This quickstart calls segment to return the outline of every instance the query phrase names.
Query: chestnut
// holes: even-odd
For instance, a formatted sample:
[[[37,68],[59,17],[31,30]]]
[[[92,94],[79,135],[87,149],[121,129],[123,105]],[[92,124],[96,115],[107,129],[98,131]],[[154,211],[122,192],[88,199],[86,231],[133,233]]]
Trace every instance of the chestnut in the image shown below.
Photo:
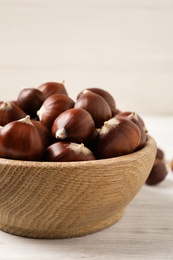
[[[85,144],[79,144],[71,142],[56,142],[47,148],[44,153],[43,158],[44,161],[65,162],[78,161],[82,161],[95,160],[95,158],[93,154],[88,148],[83,145]]]
[[[26,116],[26,113],[18,107],[18,106],[11,102],[0,102],[0,126],[4,126],[8,123],[12,121],[14,121],[22,118]]]
[[[30,119],[30,116],[26,116],[26,117],[19,120],[14,121],[7,124],[0,130],[0,157],[5,158],[11,159],[26,160],[30,161],[32,160],[37,161],[35,160],[40,160],[44,151],[44,145],[42,140],[36,128],[32,123]]]
[[[165,155],[163,150],[161,148],[157,147],[156,159],[157,158],[163,160],[164,160]]]
[[[110,158],[119,156],[131,153],[135,151],[139,144],[140,143],[141,133],[138,126],[134,123],[131,121],[127,119],[122,117],[118,119],[114,117],[108,121],[106,121],[100,130],[98,136],[96,144],[96,154],[98,159]]]
[[[64,84],[64,80],[62,83],[54,82],[48,82],[44,83],[37,87],[37,89],[41,91],[44,95],[45,99],[50,96],[54,94],[61,94],[68,95],[67,91],[66,90]]]
[[[156,157],[152,168],[148,177],[146,181],[146,184],[151,185],[155,185],[163,181],[166,177],[168,173],[168,170],[167,170],[165,162],[162,160],[157,158]]]
[[[108,120],[112,117],[112,113],[110,107],[104,98],[97,94],[93,92],[88,90],[84,90],[82,94],[83,95],[80,95],[76,102],[74,107],[77,108],[82,108],[88,111],[91,115],[95,123],[95,127],[98,128],[100,128],[103,124],[104,122]]]
[[[17,100],[10,100],[9,103],[14,104],[19,107]]]
[[[147,133],[148,132],[145,125],[144,121],[141,116],[138,115],[140,114],[135,113],[136,112],[127,111],[121,112],[121,111],[117,113],[117,116],[124,116],[131,117],[133,114],[134,112],[136,119],[143,127],[145,132]]]
[[[115,114],[116,108],[116,104],[114,99],[112,95],[107,91],[100,88],[86,88],[86,89],[79,93],[77,97],[78,100],[80,97],[81,96],[85,93],[85,90],[88,90],[95,93],[99,95],[106,100],[106,101],[110,107],[112,114],[113,117]]]
[[[34,88],[23,88],[20,92],[17,99],[17,102],[20,108],[27,114],[31,116],[31,118],[35,118],[36,117],[36,113],[40,108],[45,98],[43,93],[39,90]]]
[[[52,133],[55,138],[62,141],[67,140],[71,142],[82,143],[86,141],[92,134],[93,133],[95,124],[91,116],[86,110],[79,108],[72,108],[65,111],[58,116],[55,120],[52,126]]]
[[[141,137],[139,145],[138,145],[137,149],[141,149],[145,145],[147,140],[146,129],[144,126],[144,125],[141,120],[143,120],[136,114],[138,113],[132,112],[121,112],[116,115],[116,118],[123,117],[124,117],[130,120],[138,126],[141,132]]]
[[[41,139],[42,138],[45,148],[46,148],[51,145],[54,141],[54,139],[51,132],[47,127],[47,126],[42,123],[42,122],[35,120],[32,119],[31,121],[38,131],[40,135]]]
[[[75,103],[71,98],[65,95],[61,94],[56,94],[49,96],[43,103],[41,107],[37,112],[37,114],[39,118],[40,121],[44,124],[50,129],[52,128],[52,125],[54,121],[60,114],[68,109],[73,108]]]
[[[95,156],[96,150],[95,152],[96,147],[96,143],[97,139],[100,129],[96,128],[95,128],[92,134],[84,143],[84,144],[88,149],[92,151]]]

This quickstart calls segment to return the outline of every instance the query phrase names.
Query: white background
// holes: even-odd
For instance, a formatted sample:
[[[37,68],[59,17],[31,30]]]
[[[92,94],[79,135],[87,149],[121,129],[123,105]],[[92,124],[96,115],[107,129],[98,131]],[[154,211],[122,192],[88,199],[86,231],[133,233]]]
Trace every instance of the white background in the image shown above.
[[[64,80],[69,94],[74,100],[78,92],[87,87],[99,87],[108,91],[114,96],[118,108],[124,111],[129,110],[144,113],[164,115],[173,114],[173,0],[56,0],[0,0],[0,100],[7,100],[16,99],[19,91],[25,87],[35,87],[47,81],[55,81],[60,82]]]

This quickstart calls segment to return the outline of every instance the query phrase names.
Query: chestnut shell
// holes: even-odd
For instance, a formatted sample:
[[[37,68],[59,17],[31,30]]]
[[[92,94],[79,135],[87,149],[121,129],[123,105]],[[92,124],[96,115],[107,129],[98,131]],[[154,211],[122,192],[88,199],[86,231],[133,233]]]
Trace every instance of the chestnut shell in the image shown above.
[[[48,147],[45,151],[43,156],[43,160],[46,161],[68,162],[73,161],[82,161],[95,160],[95,158],[92,152],[82,144],[78,144],[70,142],[57,142]]]
[[[67,91],[64,85],[64,83],[52,82],[48,82],[44,83],[37,87],[37,89],[39,89],[44,95],[45,99],[54,94],[61,94],[68,95]]]
[[[33,160],[35,161],[40,160],[44,151],[44,145],[40,136],[35,126],[30,124],[18,121],[13,121],[4,126],[0,131],[0,157],[5,158],[11,159],[26,160],[30,161]]]
[[[44,95],[40,90],[33,88],[23,88],[20,92],[17,99],[18,106],[24,111],[25,111],[26,114],[31,116],[32,118],[36,118],[36,113],[40,108],[42,104],[45,99]]]
[[[26,113],[15,104],[16,103],[10,102],[0,102],[0,121],[0,126],[4,126],[9,123],[16,120],[23,118],[26,116]],[[2,108],[3,106],[3,109],[1,109]]]
[[[52,133],[55,138],[59,140],[67,140],[71,142],[82,143],[86,141],[92,134],[93,133],[95,124],[91,116],[86,110],[78,108],[73,108],[65,111],[58,116],[55,120],[52,126]],[[61,132],[65,134],[65,136],[61,136]],[[59,132],[59,134],[57,137],[57,132]]]
[[[146,181],[146,184],[150,185],[154,185],[158,184],[163,181],[166,177],[168,173],[166,166],[164,161],[157,158],[156,158],[154,162],[154,164],[148,177]]]
[[[139,115],[134,112],[121,112],[115,116],[116,118],[125,117],[125,118],[130,120],[138,126],[140,130],[141,134],[140,142],[137,148],[137,149],[141,149],[145,145],[147,140],[146,129],[142,119]]]
[[[68,109],[73,108],[75,103],[71,98],[65,95],[61,94],[56,94],[49,96],[43,103],[39,111],[37,111],[37,114],[41,122],[46,125],[49,129],[51,129],[54,121],[60,114]]]
[[[110,128],[110,130],[107,126],[106,127],[107,123],[106,121],[105,124],[101,129],[98,135],[96,145],[96,155],[98,159],[102,159],[115,157],[131,153],[135,151],[139,144],[141,135],[140,131],[138,126],[131,121],[125,118],[121,118],[117,120],[120,122],[115,126],[113,124]],[[110,123],[108,122],[115,119],[112,119],[107,122]]]
[[[112,116],[112,113],[110,108],[108,104],[103,97],[91,91],[87,90],[77,99],[77,100],[74,107],[77,108],[82,108],[88,111],[91,115],[95,123],[95,127],[98,128],[99,128],[103,125],[105,121],[109,120]]]
[[[45,126],[42,122],[35,120],[31,120],[31,121],[34,125],[39,133],[41,138],[42,138],[45,148],[47,148],[49,146],[55,141],[52,135],[50,130],[48,129],[46,125]]]
[[[115,114],[116,109],[116,105],[114,97],[107,91],[103,89],[99,88],[86,88],[86,90],[88,90],[99,95],[106,100],[106,101],[110,107],[112,114],[113,117]],[[82,91],[78,94],[77,99],[78,99],[82,96],[84,91]]]

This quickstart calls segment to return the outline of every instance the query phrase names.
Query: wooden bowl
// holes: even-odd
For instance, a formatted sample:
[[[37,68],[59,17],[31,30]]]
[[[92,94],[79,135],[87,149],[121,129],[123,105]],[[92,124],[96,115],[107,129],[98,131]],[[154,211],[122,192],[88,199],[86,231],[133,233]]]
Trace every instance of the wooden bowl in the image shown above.
[[[114,158],[94,161],[58,163],[59,162],[37,162],[0,159],[0,230],[20,236],[38,238],[61,238],[81,236],[99,231],[112,225],[120,219],[124,212],[127,206],[144,184],[151,170],[156,154],[156,144],[153,138],[148,136],[147,144],[144,148],[132,154]]]

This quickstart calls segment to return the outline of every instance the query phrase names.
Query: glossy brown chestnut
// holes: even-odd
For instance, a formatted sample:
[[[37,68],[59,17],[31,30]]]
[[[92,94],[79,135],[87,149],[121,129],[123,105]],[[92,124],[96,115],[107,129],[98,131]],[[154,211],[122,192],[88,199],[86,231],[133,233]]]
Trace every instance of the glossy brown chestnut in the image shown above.
[[[79,108],[72,108],[65,111],[58,116],[55,120],[52,126],[52,134],[56,139],[61,140],[67,140],[70,142],[82,143],[86,141],[92,134],[93,133],[95,124],[91,116],[86,110]]]
[[[44,95],[45,99],[54,94],[61,94],[68,95],[68,94],[64,85],[64,82],[60,83],[54,82],[47,82],[45,83],[44,83],[37,87],[37,89],[39,89]]]
[[[38,116],[40,121],[44,124],[50,129],[52,128],[52,125],[54,121],[60,114],[68,109],[73,108],[75,103],[71,98],[65,95],[61,94],[56,94],[49,96],[43,103],[43,104],[39,110],[38,109],[37,114]]]
[[[110,107],[112,114],[113,117],[115,114],[116,108],[116,104],[114,99],[112,95],[108,92],[107,91],[100,88],[88,88],[84,90],[78,94],[77,99],[79,99],[83,94],[84,92],[85,94],[85,90],[88,90],[97,94],[104,98]]]
[[[164,160],[165,155],[163,150],[161,148],[157,147],[156,159],[157,158],[163,160]]]
[[[166,177],[168,173],[166,166],[164,161],[157,158],[156,158],[153,166],[149,175],[149,176],[146,181],[146,184],[151,185],[155,185],[163,181]]]
[[[112,117],[112,113],[110,108],[108,104],[104,98],[97,94],[93,92],[88,90],[84,90],[82,94],[77,100],[74,107],[77,108],[82,108],[88,111],[91,115],[95,123],[95,127],[98,128],[100,128],[104,123],[104,122],[108,120]]]
[[[121,112],[116,115],[116,118],[124,117],[130,120],[138,126],[141,132],[141,137],[140,142],[137,148],[137,149],[141,149],[146,144],[147,138],[146,129],[141,121],[142,119],[140,120],[138,115],[136,114],[138,113],[132,112]]]
[[[36,117],[36,113],[40,108],[45,98],[43,93],[39,90],[34,88],[23,88],[20,92],[17,99],[17,102],[19,106],[26,114],[31,116],[31,118],[35,118]]]
[[[96,147],[96,152],[98,159],[110,158],[127,154],[134,152],[140,143],[141,133],[138,126],[131,121],[125,118],[113,118],[105,122],[103,126],[100,130],[97,140]]]
[[[49,146],[55,141],[50,130],[48,129],[46,125],[45,126],[42,122],[35,120],[31,120],[31,121],[38,131],[41,137],[45,147],[46,149]]]
[[[12,159],[25,160],[29,160],[27,161],[33,160],[35,161],[40,160],[44,151],[44,145],[42,140],[36,128],[32,123],[30,120],[30,116],[26,116],[25,118],[15,121],[9,123],[4,126],[0,131],[0,157],[5,158]]]
[[[18,106],[11,102],[0,102],[0,126],[4,126],[8,123],[22,118],[26,116],[26,113],[18,107]]]
[[[118,112],[118,114],[116,115],[121,116],[119,115],[124,116],[129,116],[133,113],[135,113],[138,121],[139,121],[139,122],[143,127],[145,132],[147,133],[148,132],[145,125],[144,121],[141,116],[138,116],[140,115],[134,112],[129,111],[125,111],[121,112],[122,111]]]
[[[9,103],[14,104],[19,107],[17,100],[13,100],[9,101]]]
[[[71,142],[56,142],[47,148],[44,153],[43,160],[46,161],[68,162],[73,161],[82,161],[95,160],[95,158],[91,151],[82,144],[79,144]]]
[[[92,134],[84,143],[84,144],[87,148],[93,152],[94,155],[96,152],[96,146],[97,138],[100,130],[101,129],[95,128]]]

